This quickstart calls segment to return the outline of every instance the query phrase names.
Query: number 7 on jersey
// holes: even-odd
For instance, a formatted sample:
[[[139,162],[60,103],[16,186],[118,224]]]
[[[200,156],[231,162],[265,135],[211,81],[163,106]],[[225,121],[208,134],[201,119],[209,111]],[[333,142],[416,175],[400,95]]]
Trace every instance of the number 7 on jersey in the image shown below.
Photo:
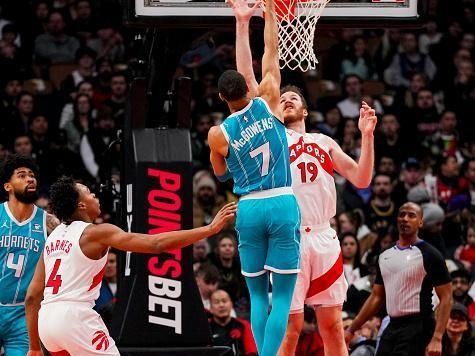
[[[253,158],[254,158],[261,154],[263,155],[261,169],[261,176],[265,176],[268,174],[269,170],[270,151],[269,146],[269,142],[266,142],[266,143],[260,146],[249,153],[252,159]]]

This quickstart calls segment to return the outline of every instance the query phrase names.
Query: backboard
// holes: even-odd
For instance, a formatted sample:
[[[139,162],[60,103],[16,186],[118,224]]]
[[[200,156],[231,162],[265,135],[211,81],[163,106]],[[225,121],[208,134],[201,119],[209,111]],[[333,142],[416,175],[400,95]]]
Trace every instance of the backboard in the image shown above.
[[[130,25],[137,25],[173,27],[203,27],[213,25],[229,25],[234,24],[232,11],[224,1],[156,0],[124,0],[126,7],[126,23]],[[420,0],[331,0],[323,12],[320,22],[326,24],[345,24],[345,26],[385,26],[392,25],[409,26],[424,16],[426,10],[423,6],[428,1]]]

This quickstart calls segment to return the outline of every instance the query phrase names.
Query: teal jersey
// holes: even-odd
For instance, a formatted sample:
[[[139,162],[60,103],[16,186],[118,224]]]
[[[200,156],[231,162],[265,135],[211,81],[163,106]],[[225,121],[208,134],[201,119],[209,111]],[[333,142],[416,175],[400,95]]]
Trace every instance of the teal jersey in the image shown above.
[[[230,115],[220,126],[228,142],[228,155],[226,159],[228,169],[234,180],[234,193],[241,195],[264,190],[291,186],[291,179],[289,155],[285,127],[273,114],[268,105],[262,98],[256,97],[243,109]]]
[[[23,303],[26,295],[27,289],[34,274],[35,268],[43,249],[47,235],[46,220],[46,214],[44,210],[35,206],[31,217],[21,223],[16,220],[10,211],[6,202],[0,205],[0,262],[1,266],[0,275],[0,303],[5,305]]]

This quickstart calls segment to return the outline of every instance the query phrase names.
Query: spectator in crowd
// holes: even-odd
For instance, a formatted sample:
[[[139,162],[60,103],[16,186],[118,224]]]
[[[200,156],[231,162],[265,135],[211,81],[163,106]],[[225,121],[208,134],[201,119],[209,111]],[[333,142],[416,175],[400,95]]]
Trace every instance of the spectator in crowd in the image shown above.
[[[106,325],[109,329],[111,324],[114,305],[117,292],[117,253],[113,250],[108,251],[107,263],[104,272],[104,277],[101,284],[100,293],[95,305],[94,309],[100,314]]]
[[[99,107],[103,106],[104,101],[110,98],[111,94],[111,78],[113,71],[113,62],[107,57],[101,57],[96,60],[95,68],[96,66],[97,75],[94,79],[93,83],[94,87],[93,94],[94,94],[93,99],[94,107]]]
[[[468,183],[468,186],[466,191],[468,200],[469,200],[470,211],[475,214],[475,157],[469,159],[466,163],[464,171],[464,175]]]
[[[462,304],[455,302],[452,308],[444,335],[442,341],[442,354],[445,356],[473,356],[475,349],[475,341],[471,336],[472,327],[469,318],[467,308]]]
[[[23,134],[27,134],[29,131],[29,124],[33,114],[35,105],[33,95],[27,92],[23,92],[18,95],[17,100],[16,109],[11,118],[8,118],[11,131],[10,132],[14,135]]]
[[[428,89],[422,89],[417,93],[415,106],[404,114],[405,120],[402,124],[404,130],[409,133],[408,139],[413,140],[418,140],[419,143],[423,138],[436,132],[439,124],[439,114],[434,101],[434,95],[432,91]]]
[[[422,144],[425,147],[430,151],[431,155],[435,160],[439,160],[443,157],[452,156],[461,157],[461,154],[459,150],[459,137],[456,130],[457,124],[457,117],[455,112],[451,111],[446,111],[441,114],[438,129],[431,136],[427,136]]]
[[[194,104],[194,111],[199,114],[205,114],[215,112],[226,112],[227,109],[223,106],[223,103],[219,97],[218,92],[216,75],[212,72],[207,72],[203,74],[203,75],[195,90],[196,101]]]
[[[394,28],[384,29],[384,33],[381,39],[381,41],[375,51],[374,58],[375,67],[379,78],[383,78],[384,71],[391,63],[394,57],[398,52],[399,50],[402,33],[400,29]]]
[[[468,315],[470,320],[475,320],[475,303],[473,299],[468,294],[470,286],[470,273],[463,268],[451,272],[453,273],[450,274],[452,281],[452,295],[454,301],[463,305],[468,308]]]
[[[97,25],[91,9],[91,4],[89,0],[75,0],[72,6],[74,7],[75,17],[69,27],[69,31],[73,34],[80,39],[81,44],[85,45],[84,44],[95,35],[96,27]]]
[[[395,201],[392,199],[391,195],[393,191],[393,187],[391,178],[388,174],[377,173],[373,179],[372,192],[372,197],[365,210],[365,221],[370,229],[372,231],[378,233],[382,231],[386,231],[390,226],[395,224],[397,209]]]
[[[11,73],[23,73],[25,74],[30,71],[26,68],[28,61],[23,52],[16,43],[16,40],[18,36],[18,31],[17,27],[13,24],[8,24],[2,27],[2,38],[0,41],[0,64],[2,68],[0,78],[3,78]]]
[[[105,21],[100,21],[97,26],[97,38],[89,38],[86,45],[97,53],[98,58],[106,57],[115,63],[119,63],[123,61],[125,52],[125,49],[122,36],[112,23]]]
[[[359,158],[361,150],[361,139],[359,131],[357,127],[356,121],[350,118],[347,118],[344,124],[343,129],[342,137],[340,141],[340,145],[343,151],[351,157],[356,160]]]
[[[394,108],[400,110],[405,107],[411,109],[416,105],[417,97],[417,93],[421,90],[429,87],[430,81],[426,74],[421,72],[417,72],[412,74],[409,87],[405,90],[398,92],[395,97],[395,103]]]
[[[350,233],[345,233],[340,236],[341,245],[343,262],[344,272],[346,278],[349,285],[350,286],[363,277],[367,274],[367,269],[361,263],[361,257],[360,253],[359,242],[354,234]]]
[[[29,135],[32,146],[32,154],[36,161],[42,178],[42,184],[47,188],[52,182],[49,170],[50,150],[51,140],[50,142],[49,124],[48,119],[43,113],[37,113],[32,116],[30,123]]]
[[[454,256],[456,260],[460,261],[467,270],[473,273],[475,264],[475,226],[473,225],[468,227],[466,234],[466,244],[460,245],[455,252]]]
[[[368,54],[366,39],[362,36],[354,36],[351,40],[351,46],[348,54],[343,58],[341,66],[341,77],[351,74],[359,76],[363,80],[374,79],[374,71],[371,58],[369,52]]]
[[[195,242],[193,245],[193,269],[195,273],[198,270],[202,263],[204,263],[208,262],[208,258],[207,257],[209,254],[211,250],[209,244],[207,240],[200,240],[202,241]]]
[[[15,110],[15,106],[18,95],[22,93],[23,89],[23,82],[18,76],[14,75],[7,79],[3,87],[3,90],[0,96],[0,114],[4,117],[8,117],[12,115]]]
[[[408,157],[403,163],[401,169],[400,179],[395,187],[393,191],[393,198],[397,206],[399,206],[408,201],[407,195],[411,189],[422,184],[423,178],[423,173],[421,165],[418,159],[414,157]]]
[[[48,19],[50,11],[50,1],[46,0],[38,0],[33,3],[33,9],[32,20],[30,26],[30,31],[29,36],[33,39],[37,38],[38,36],[47,32],[48,23]]]
[[[388,113],[382,116],[381,123],[375,138],[375,150],[376,158],[378,159],[383,156],[393,157],[399,165],[400,164],[400,160],[406,156],[407,149],[406,147],[411,144],[401,136],[399,118],[394,114]]]
[[[202,264],[195,273],[195,278],[199,291],[204,308],[208,311],[210,310],[210,298],[212,293],[218,289],[218,285],[220,280],[220,275],[218,269],[214,265],[210,264]]]
[[[193,226],[196,227],[204,226],[209,224],[221,206],[224,206],[225,202],[223,198],[217,194],[217,186],[215,181],[209,171],[203,170],[196,173],[193,178],[194,197],[193,198]]]
[[[337,136],[340,134],[342,121],[342,115],[338,107],[330,107],[324,114],[324,121],[318,124],[317,127],[319,132],[332,138],[337,140]]]
[[[429,243],[434,247],[445,257],[449,254],[448,253],[445,246],[445,242],[442,235],[443,224],[445,217],[445,213],[443,209],[437,204],[429,202],[421,205],[423,212],[423,225],[420,231],[420,238]]]
[[[441,341],[448,319],[452,302],[451,294],[450,277],[444,260],[438,251],[418,237],[418,230],[422,223],[423,214],[421,208],[413,203],[406,203],[399,209],[398,216],[399,238],[396,246],[386,251],[380,256],[378,274],[371,295],[367,300],[351,325],[346,331],[346,339],[348,343],[355,332],[371,317],[377,313],[385,302],[390,319],[389,325],[383,333],[379,345],[377,355],[391,354],[393,350],[398,349],[401,353],[418,355],[429,354],[440,354],[442,346]],[[440,301],[435,320],[433,314],[431,301],[433,287]],[[414,298],[418,298],[419,303],[414,303]]]
[[[361,258],[362,264],[366,266],[369,270],[373,271],[377,265],[378,259],[380,254],[386,250],[394,245],[396,239],[395,232],[393,226],[391,226],[387,231],[383,231],[379,233],[376,240],[372,246],[365,253]]]
[[[90,175],[96,179],[100,179],[104,165],[105,154],[110,150],[111,155],[109,164],[118,165],[119,163],[118,151],[113,147],[108,147],[116,137],[116,133],[115,122],[112,116],[112,110],[107,107],[103,107],[98,113],[97,126],[90,129],[87,133],[82,136],[80,144],[80,155],[85,166]]]
[[[342,86],[345,98],[339,102],[338,102],[337,106],[341,113],[344,118],[348,118],[355,119],[359,117],[359,111],[363,94],[363,82],[362,78],[355,74],[349,74],[343,78],[342,82]],[[382,106],[379,101],[375,100],[373,107],[378,115],[382,114],[383,110]]]
[[[61,129],[65,129],[68,122],[73,121],[75,113],[74,102],[77,96],[82,94],[86,95],[90,98],[91,102],[91,116],[96,119],[97,113],[92,104],[92,101],[95,93],[93,85],[91,81],[86,80],[79,83],[76,88],[74,92],[71,93],[71,98],[72,102],[68,102],[63,106],[60,118],[59,127]]]
[[[329,49],[329,53],[327,61],[327,66],[325,70],[325,79],[336,81],[340,80],[341,67],[342,59],[346,57],[350,53],[351,49],[351,42],[352,38],[361,34],[360,30],[353,28],[343,28],[337,32],[338,42]]]
[[[74,98],[73,109],[73,118],[71,121],[67,121],[63,127],[66,133],[68,140],[68,147],[71,151],[75,152],[79,152],[79,149],[82,137],[93,127],[93,121],[92,114],[93,110],[90,96],[83,94],[79,94]]]
[[[424,72],[431,80],[435,77],[436,71],[436,66],[430,57],[420,52],[418,46],[417,38],[416,34],[409,32],[403,34],[401,45],[401,52],[395,54],[390,65],[384,72],[384,78],[386,83],[394,87],[409,87],[411,76],[417,72]]]
[[[438,31],[437,23],[434,18],[429,18],[424,25],[424,32],[419,37],[419,49],[421,53],[426,55],[429,54],[430,47],[434,45],[438,44],[442,37],[442,33]]]
[[[61,90],[64,95],[68,97],[74,92],[78,85],[86,80],[92,80],[95,74],[94,69],[94,64],[96,53],[87,47],[79,47],[75,54],[75,58],[77,65],[77,69],[73,70],[63,81],[61,84]]]
[[[214,124],[209,114],[200,114],[197,119],[193,121],[193,128],[191,131],[191,142],[192,146],[193,166],[194,170],[209,169],[210,165],[210,151],[207,138],[209,130]]]
[[[375,170],[377,174],[381,174],[388,175],[391,179],[392,185],[394,186],[397,182],[397,173],[398,175],[397,167],[395,163],[393,158],[391,156],[387,156],[381,155],[377,161],[376,168]]]
[[[27,135],[19,135],[14,138],[13,149],[14,153],[28,157],[33,157],[33,148],[30,137]]]
[[[210,298],[210,311],[211,317],[209,321],[211,332],[213,339],[213,344],[217,346],[227,346],[231,348],[236,356],[257,356],[257,348],[254,341],[249,322],[245,320],[236,318],[231,316],[233,305],[229,294],[223,290],[219,289],[211,293]]]
[[[112,111],[112,116],[114,120],[116,128],[122,128],[124,124],[125,118],[125,108],[128,88],[127,83],[127,79],[124,73],[113,73],[111,77],[111,93],[110,97],[103,102],[103,105],[110,107]]]
[[[48,20],[47,33],[39,35],[35,40],[34,49],[34,53],[37,63],[43,64],[46,63],[73,63],[75,59],[75,54],[80,46],[79,41],[75,38],[70,36],[65,33],[66,24],[65,23],[63,14],[58,11],[52,11],[49,15]]]
[[[209,261],[217,267],[220,273],[221,279],[218,287],[228,292],[232,299],[234,307],[238,316],[248,317],[250,305],[249,295],[244,278],[241,273],[241,265],[239,259],[236,239],[233,232],[227,231],[220,233],[216,239],[216,244],[215,253],[210,255]]]
[[[439,162],[439,167],[437,177],[437,192],[439,203],[445,208],[452,198],[462,192],[465,184],[461,178],[459,177],[460,167],[456,156],[454,154],[442,157]]]

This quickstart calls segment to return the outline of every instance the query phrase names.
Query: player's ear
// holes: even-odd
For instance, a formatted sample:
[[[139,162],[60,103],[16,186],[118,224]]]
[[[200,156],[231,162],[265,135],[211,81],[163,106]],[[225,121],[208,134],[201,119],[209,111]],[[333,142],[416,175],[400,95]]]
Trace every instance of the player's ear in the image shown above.
[[[220,100],[224,102],[225,100],[221,93],[218,93]]]
[[[80,210],[84,210],[86,208],[86,204],[85,203],[80,201],[79,203],[78,201],[78,207]]]
[[[308,115],[308,111],[305,107],[302,112],[305,119],[306,119]]]
[[[10,192],[12,188],[11,184],[7,182],[8,183],[4,183],[4,190],[8,193]]]

